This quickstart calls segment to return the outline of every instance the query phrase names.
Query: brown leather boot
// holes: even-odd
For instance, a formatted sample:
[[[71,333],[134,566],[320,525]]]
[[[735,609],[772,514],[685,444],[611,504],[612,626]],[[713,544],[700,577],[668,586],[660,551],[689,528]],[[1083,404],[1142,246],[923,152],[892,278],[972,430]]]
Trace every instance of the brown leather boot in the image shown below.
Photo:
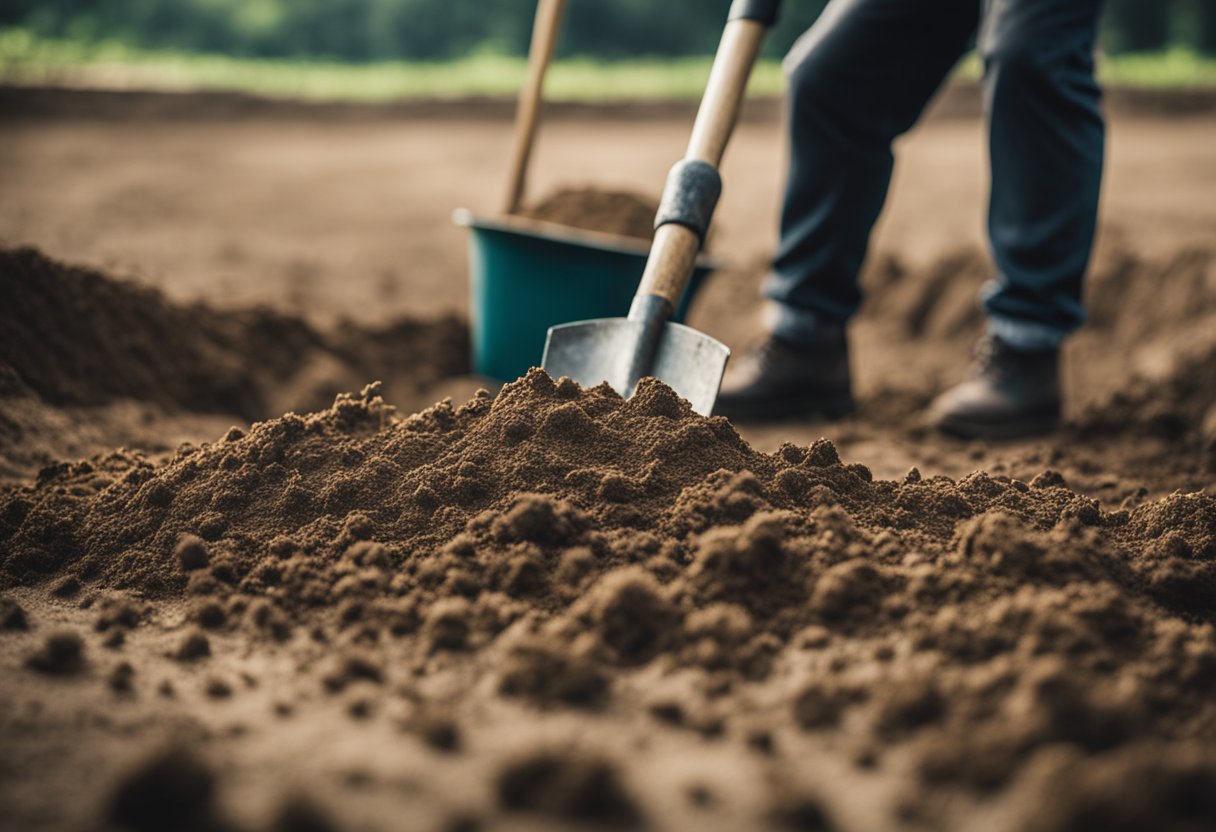
[[[813,342],[796,344],[782,340],[771,335],[731,361],[713,412],[738,421],[770,421],[817,415],[835,419],[852,412],[855,406],[851,391],[847,340],[844,327],[831,327]]]
[[[966,380],[938,396],[930,406],[928,415],[931,423],[942,432],[965,438],[1005,439],[1049,433],[1057,428],[1060,422],[1061,402],[1059,371],[1059,349],[1030,352],[1017,351],[994,336],[985,336],[977,345],[975,362]]]

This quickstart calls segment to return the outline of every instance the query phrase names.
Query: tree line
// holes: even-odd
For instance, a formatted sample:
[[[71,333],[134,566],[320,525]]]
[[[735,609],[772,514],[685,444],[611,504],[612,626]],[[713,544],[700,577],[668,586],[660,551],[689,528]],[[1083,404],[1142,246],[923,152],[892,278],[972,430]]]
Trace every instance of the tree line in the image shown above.
[[[22,26],[44,36],[86,41],[117,40],[140,47],[255,57],[322,58],[356,62],[391,59],[444,60],[480,51],[508,54],[525,54],[536,0],[200,0],[3,0],[0,4],[0,26]],[[562,55],[615,59],[643,56],[687,56],[713,53],[730,0],[570,0],[559,50]],[[1153,51],[1179,45],[1216,55],[1216,0],[1108,0],[1101,40],[1107,52]],[[770,55],[781,55],[822,10],[826,0],[786,0],[781,23],[766,46]]]

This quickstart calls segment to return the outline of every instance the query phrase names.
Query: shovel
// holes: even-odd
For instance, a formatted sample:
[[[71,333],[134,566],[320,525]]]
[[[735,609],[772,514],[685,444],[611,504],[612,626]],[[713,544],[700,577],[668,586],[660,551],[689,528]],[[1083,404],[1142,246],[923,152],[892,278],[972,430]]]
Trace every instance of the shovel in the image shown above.
[[[458,208],[452,216],[456,224],[469,228],[470,287],[469,310],[472,368],[477,375],[504,382],[520,377],[538,363],[550,326],[573,320],[626,314],[650,250],[650,241],[570,227],[520,216],[519,210],[527,191],[527,177],[543,101],[544,77],[558,39],[566,0],[538,0],[528,61],[528,75],[519,99],[506,189],[501,212],[489,217]],[[673,320],[680,321],[697,291],[718,263],[702,254]]]
[[[602,318],[550,327],[541,366],[554,378],[567,376],[585,387],[606,382],[626,399],[633,394],[640,379],[650,376],[660,379],[691,404],[693,411],[708,416],[712,412],[730,350],[715,339],[688,326],[669,321],[690,278],[722,187],[718,169],[737,117],[747,82],[767,29],[775,22],[780,0],[734,0],[695,121],[686,154],[669,172],[655,223],[655,238],[627,318]]]
[[[516,117],[512,156],[510,161],[508,183],[503,213],[509,215],[517,214],[522,201],[532,148],[535,140],[545,74],[555,51],[567,0],[539,0],[536,11],[530,48],[527,79],[519,101]]]

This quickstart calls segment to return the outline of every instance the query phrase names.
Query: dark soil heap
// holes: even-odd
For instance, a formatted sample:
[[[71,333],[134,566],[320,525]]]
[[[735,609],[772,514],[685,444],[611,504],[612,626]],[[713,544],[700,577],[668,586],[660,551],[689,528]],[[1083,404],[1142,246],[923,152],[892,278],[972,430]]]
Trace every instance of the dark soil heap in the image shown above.
[[[298,318],[264,309],[230,311],[171,303],[155,290],[120,281],[90,269],[57,263],[31,247],[0,251],[0,398],[31,392],[54,405],[89,405],[127,398],[187,411],[231,414],[250,420],[278,413],[281,387],[311,362],[324,361],[339,368],[329,373],[349,379],[391,378],[398,395],[407,395],[439,380],[468,371],[467,328],[452,317],[430,322],[403,320],[372,330],[347,324],[325,333]],[[304,400],[290,404],[306,410],[324,406],[339,389],[304,390]]]
[[[1199,828],[1216,788],[1216,497],[1178,493],[1131,510],[1108,511],[1049,472],[1029,483],[977,473],[957,481],[910,472],[903,481],[874,481],[866,467],[843,463],[827,440],[766,455],[752,450],[725,419],[698,417],[662,383],[645,381],[629,402],[603,386],[588,391],[537,370],[501,391],[402,418],[382,402],[374,385],[322,412],[265,421],[157,465],[125,452],[46,471],[37,484],[0,495],[0,586],[75,576],[89,588],[122,589],[152,599],[189,598],[199,624],[289,640],[302,629],[350,634],[393,659],[346,653],[324,680],[331,691],[359,681],[380,684],[427,669],[434,657],[486,667],[500,693],[533,708],[628,712],[772,757],[777,774],[798,769],[782,750],[812,739],[846,751],[862,770],[885,766],[905,784],[901,814],[940,826],[945,810],[932,795],[954,788],[1004,807],[1007,828],[1103,828],[1107,820],[1165,828]],[[497,785],[504,804],[568,817],[646,818],[609,760],[564,761],[543,755],[505,768]],[[833,824],[831,799],[774,797],[773,822]],[[676,698],[634,678],[683,680]],[[1066,769],[1083,788],[1062,791],[1056,776]],[[460,741],[446,722],[436,754]]]
[[[658,207],[657,201],[633,192],[603,190],[596,188],[561,188],[534,205],[525,207],[521,212],[524,216],[577,228],[649,240],[654,237],[654,222]]]

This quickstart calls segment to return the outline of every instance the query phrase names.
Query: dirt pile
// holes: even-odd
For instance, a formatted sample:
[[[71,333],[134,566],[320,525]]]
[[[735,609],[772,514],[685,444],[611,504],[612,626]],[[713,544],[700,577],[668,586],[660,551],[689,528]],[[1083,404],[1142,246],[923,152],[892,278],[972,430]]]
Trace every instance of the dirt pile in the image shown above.
[[[1102,401],[1084,410],[1075,422],[1078,432],[1089,437],[1132,432],[1159,438],[1182,450],[1190,451],[1201,470],[1216,475],[1216,343],[1200,343],[1196,347],[1171,357],[1164,368],[1156,372],[1133,375],[1124,389],[1112,393]]]
[[[413,690],[411,729],[436,738],[433,753],[453,754],[488,730],[485,701],[541,713],[581,712],[580,733],[604,749],[543,749],[499,762],[493,788],[501,810],[656,822],[656,797],[631,769],[662,758],[662,745],[625,756],[610,749],[614,715],[647,734],[691,735],[764,767],[773,790],[762,817],[783,825],[814,816],[822,828],[858,828],[854,806],[798,779],[811,760],[827,755],[860,777],[879,776],[890,788],[886,820],[960,828],[969,822],[945,794],[981,802],[999,829],[1074,827],[1109,801],[1139,791],[1138,813],[1168,826],[1198,818],[1191,795],[1216,791],[1216,628],[1216,497],[1192,492],[1114,512],[1070,490],[1050,471],[1028,483],[980,472],[955,481],[911,472],[901,481],[876,481],[864,466],[842,462],[830,441],[758,454],[722,419],[697,417],[664,385],[647,381],[629,402],[602,386],[588,391],[535,370],[493,398],[486,394],[404,418],[384,404],[373,386],[323,412],[262,422],[158,464],[125,452],[46,471],[37,484],[0,496],[0,583],[8,588],[74,576],[88,592],[121,590],[165,606],[185,602],[192,623],[251,645],[318,643],[328,657],[303,669],[334,695],[352,696],[351,715],[366,719],[395,685]],[[460,686],[428,700],[425,682],[462,671],[493,684]],[[1049,773],[1067,768],[1086,784],[1078,792],[1062,792]],[[1140,747],[1156,758],[1151,789],[1141,791]],[[696,786],[693,803],[714,803],[715,790]]]
[[[1151,260],[1130,250],[1115,236],[1098,249],[1086,292],[1091,320],[1066,343],[1062,362],[1066,426],[1054,435],[1019,443],[962,443],[946,441],[923,428],[922,414],[934,396],[965,376],[973,345],[985,326],[976,293],[992,273],[991,260],[976,250],[962,249],[913,268],[897,256],[874,256],[863,281],[868,296],[850,332],[859,413],[856,418],[809,428],[830,436],[846,452],[891,478],[911,466],[958,476],[979,468],[1028,480],[1048,465],[1062,472],[1073,489],[1117,506],[1122,500],[1212,487],[1216,464],[1216,251],[1198,247]],[[759,321],[739,311],[753,307],[765,265],[760,262],[743,272],[723,276],[709,286],[692,321],[740,351],[755,339]],[[803,424],[793,422],[773,427],[741,425],[747,439],[770,448],[789,438],[813,436]]]
[[[322,330],[297,317],[264,309],[226,310],[168,302],[160,293],[89,269],[58,263],[29,248],[0,250],[0,483],[29,481],[46,465],[124,446],[163,454],[182,442],[215,437],[233,423],[326,407],[336,393],[380,379],[395,402],[419,408],[436,400],[436,389],[470,388],[454,377],[468,371],[467,325],[453,316],[429,321],[404,318],[373,327],[341,322]]]
[[[654,234],[654,221],[659,206],[656,200],[633,192],[604,190],[597,188],[563,188],[555,191],[535,204],[524,208],[520,214],[531,218],[582,229],[650,240]]]
[[[473,389],[458,376],[467,369],[467,330],[452,317],[429,322],[407,319],[375,328],[346,323],[320,331],[300,318],[261,309],[230,311],[168,303],[160,294],[89,271],[56,263],[30,249],[0,252],[0,452],[0,481],[28,480],[53,460],[86,456],[121,444],[160,452],[221,433],[230,423],[325,407],[337,393],[380,378],[386,398],[406,409],[425,406],[450,391]],[[1064,467],[1074,488],[1117,502],[1145,486],[1156,495],[1180,486],[1202,488],[1216,471],[1216,385],[1212,379],[1216,284],[1216,258],[1207,250],[1186,250],[1159,262],[1144,262],[1115,243],[1100,249],[1091,283],[1091,321],[1067,347],[1065,380],[1071,427],[1056,440],[1044,463]],[[920,431],[917,416],[934,394],[963,374],[970,345],[983,328],[975,294],[992,269],[987,257],[962,249],[921,268],[911,268],[894,257],[876,257],[865,279],[870,294],[853,330],[862,420],[855,426],[829,430],[848,449],[898,434],[927,452],[881,472],[890,477],[912,464],[960,474],[970,469],[952,463],[953,450]],[[699,302],[693,322],[739,348],[754,337],[756,323],[738,310],[754,307],[761,265],[743,275],[724,275]],[[580,215],[601,229],[630,213],[599,190],[565,190],[546,200],[558,222]],[[1094,457],[1069,466],[1058,459],[1065,449]],[[777,440],[796,435],[801,426],[782,426]],[[192,414],[215,414],[202,424]]]
[[[0,249],[0,396],[9,397],[30,391],[53,405],[92,405],[126,398],[187,411],[230,414],[249,420],[275,415],[290,407],[306,410],[324,406],[345,386],[380,377],[404,398],[442,379],[468,371],[467,330],[455,317],[430,322],[401,320],[379,329],[363,329],[347,323],[324,333],[298,318],[265,309],[222,311],[202,305],[181,306],[169,302],[157,291],[113,279],[94,270],[58,263],[32,248]]]
[[[1157,261],[1146,261],[1116,240],[1098,249],[1086,289],[1087,322],[1067,346],[1075,372],[1066,379],[1072,399],[1085,402],[1074,422],[1082,429],[1143,431],[1174,440],[1194,437],[1216,401],[1216,382],[1212,375],[1216,360],[1216,253],[1209,249],[1187,249]],[[867,298],[858,322],[878,329],[901,348],[929,354],[951,351],[960,356],[983,329],[984,319],[975,295],[994,270],[989,258],[977,251],[964,249],[943,256],[923,269],[911,269],[897,257],[879,257],[866,273]]]

